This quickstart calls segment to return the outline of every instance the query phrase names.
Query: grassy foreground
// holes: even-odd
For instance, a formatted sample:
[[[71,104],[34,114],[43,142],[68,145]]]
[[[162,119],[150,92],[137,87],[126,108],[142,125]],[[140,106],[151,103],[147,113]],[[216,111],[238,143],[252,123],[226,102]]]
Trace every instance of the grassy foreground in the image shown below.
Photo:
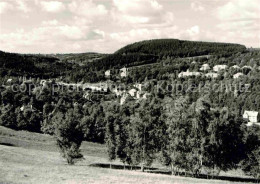
[[[89,165],[102,163],[103,164],[108,164],[106,156],[106,150],[103,145],[99,144],[84,142],[82,146],[82,151],[86,159],[73,166],[69,166],[61,157],[55,145],[55,141],[51,136],[21,131],[16,131],[9,129],[0,126],[0,183],[38,183],[63,183],[72,184],[109,183],[113,184],[130,183],[138,184],[157,183],[172,183],[176,184],[193,183],[233,183],[229,181],[197,179],[193,178],[172,176],[159,174],[143,173],[139,171],[118,170],[94,167]],[[120,164],[117,160],[114,164]]]

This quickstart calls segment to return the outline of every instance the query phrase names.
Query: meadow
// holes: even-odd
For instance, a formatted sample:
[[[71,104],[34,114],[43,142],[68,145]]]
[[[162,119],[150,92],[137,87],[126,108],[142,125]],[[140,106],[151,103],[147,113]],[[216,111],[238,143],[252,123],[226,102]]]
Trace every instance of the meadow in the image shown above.
[[[6,184],[23,183],[57,183],[78,184],[101,183],[109,183],[113,184],[130,183],[140,184],[155,183],[172,183],[176,184],[195,183],[239,183],[232,181],[211,179],[210,180],[168,175],[167,174],[143,173],[138,170],[130,170],[116,169],[123,165],[118,161],[113,162],[114,169],[109,169],[109,162],[106,155],[106,149],[104,145],[95,143],[83,142],[81,148],[85,159],[72,166],[67,164],[64,159],[60,155],[55,143],[54,137],[47,135],[22,131],[16,131],[0,126],[0,183]],[[241,174],[236,170],[235,175],[240,176],[248,182],[241,171]],[[222,176],[229,176],[235,173],[230,172],[228,173],[222,173]],[[160,165],[155,163],[154,167]]]

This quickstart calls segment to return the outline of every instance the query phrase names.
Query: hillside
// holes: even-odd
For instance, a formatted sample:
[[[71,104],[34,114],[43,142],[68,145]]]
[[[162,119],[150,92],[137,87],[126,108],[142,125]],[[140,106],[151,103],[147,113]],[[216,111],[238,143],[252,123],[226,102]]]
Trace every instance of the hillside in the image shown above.
[[[240,52],[242,52],[246,50],[245,46],[239,44],[223,43],[211,42],[189,41],[174,39],[159,39],[155,40],[147,40],[139,42],[134,43],[126,46],[118,50],[116,53],[119,54],[140,53],[161,56],[167,56],[182,57],[195,56],[212,54],[214,55],[218,54],[225,55],[229,55],[233,53]]]
[[[2,77],[7,76],[24,76],[39,77],[43,78],[50,77],[55,77],[59,75],[70,68],[69,64],[63,64],[59,62],[58,63],[59,59],[49,56],[41,55],[27,54],[23,54],[11,53],[0,51],[0,74]]]
[[[233,54],[246,51],[246,47],[242,45],[238,44],[222,43],[209,42],[189,41],[180,40],[174,39],[160,39],[156,40],[147,40],[131,44],[124,47],[115,52],[115,53],[102,58],[96,62],[90,64],[90,68],[94,68],[97,70],[113,68],[113,67],[118,68],[125,66],[135,66],[154,63],[159,62],[164,58],[168,57],[177,58],[191,57],[194,56],[209,55],[230,56]]]
[[[84,65],[90,62],[92,62],[106,56],[106,54],[97,53],[93,53],[89,52],[90,53],[78,53],[60,54],[51,54],[47,56],[49,56],[57,58],[62,62],[66,62],[74,64]]]

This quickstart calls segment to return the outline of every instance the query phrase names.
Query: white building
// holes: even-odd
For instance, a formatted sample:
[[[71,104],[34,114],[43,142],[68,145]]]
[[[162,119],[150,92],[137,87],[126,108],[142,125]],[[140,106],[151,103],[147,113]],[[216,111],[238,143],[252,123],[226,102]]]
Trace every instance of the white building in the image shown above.
[[[110,70],[106,70],[108,71],[105,71],[105,76],[108,77],[112,74],[111,73]]]
[[[235,79],[236,79],[244,75],[244,74],[240,72],[233,75],[234,80]]]
[[[203,64],[201,68],[200,67],[200,71],[205,71],[210,70],[210,66],[207,64]]]
[[[12,79],[8,79],[7,82],[7,83],[11,83],[12,81]]]
[[[139,91],[137,91],[136,96],[137,99],[140,99],[141,97],[141,92]]]
[[[118,89],[120,88],[116,88],[111,91],[117,95],[115,96],[119,96],[123,95],[123,93],[127,92],[124,90]]]
[[[239,69],[241,68],[237,65],[234,65],[230,68]]]
[[[252,70],[253,68],[250,66],[243,66],[242,69],[248,69]]]
[[[135,87],[140,91],[142,91],[142,87],[143,85],[139,83],[132,85]]]
[[[199,76],[202,74],[199,72],[189,72],[189,70],[185,71],[187,72],[182,72],[178,74],[179,79],[180,78],[185,77],[195,76]]]
[[[216,78],[220,75],[217,73],[211,72],[204,75],[207,77],[210,78]]]
[[[226,65],[216,65],[213,67],[213,71],[218,72],[222,70],[224,70],[228,68],[228,66]]]
[[[247,120],[249,122],[253,123],[257,123],[258,121],[258,114],[260,114],[256,111],[245,111],[243,115],[243,118]]]
[[[137,90],[136,89],[132,89],[127,92],[133,97],[135,97],[137,92]]]
[[[128,72],[128,68],[124,67],[125,68],[121,68],[120,71],[120,76],[123,77],[127,77]]]
[[[26,109],[32,111],[33,112],[37,111],[36,110],[33,106],[28,104],[29,105],[22,105],[24,106],[20,107],[20,111],[22,111],[22,112]]]

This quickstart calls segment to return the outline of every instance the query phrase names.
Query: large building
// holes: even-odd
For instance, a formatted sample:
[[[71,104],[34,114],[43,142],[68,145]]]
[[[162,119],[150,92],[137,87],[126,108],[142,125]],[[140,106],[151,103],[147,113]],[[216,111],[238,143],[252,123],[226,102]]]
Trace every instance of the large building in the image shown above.
[[[240,72],[233,75],[234,80],[235,79],[236,79],[244,75],[244,74]]]
[[[188,69],[186,72],[182,72],[178,74],[179,79],[180,78],[185,77],[195,76],[199,76],[202,74],[199,72],[190,72]]]
[[[121,68],[120,71],[120,76],[123,77],[127,77],[128,73],[128,68],[124,67],[125,68]]]
[[[246,110],[243,115],[243,117],[247,122],[248,120],[248,125],[251,126],[249,125],[255,124],[260,125],[259,120],[259,113],[256,111],[248,111]]]
[[[213,67],[213,71],[218,72],[222,70],[224,70],[228,68],[228,66],[226,65],[216,65]]]
[[[205,71],[210,70],[210,66],[207,64],[203,64],[201,68],[200,67],[200,71]]]
[[[108,71],[105,71],[105,76],[108,77],[112,74],[111,73],[110,70],[106,70]]]

